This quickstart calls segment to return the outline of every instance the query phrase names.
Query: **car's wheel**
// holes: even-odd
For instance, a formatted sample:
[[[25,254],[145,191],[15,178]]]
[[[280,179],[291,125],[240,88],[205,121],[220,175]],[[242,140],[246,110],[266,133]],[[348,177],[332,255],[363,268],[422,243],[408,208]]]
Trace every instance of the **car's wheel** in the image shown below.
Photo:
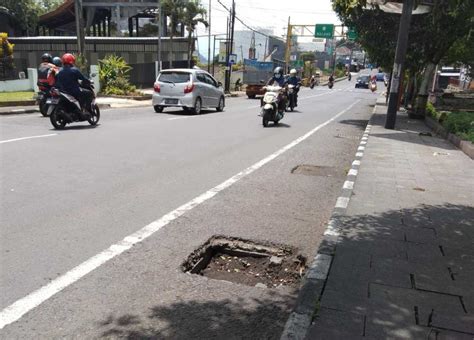
[[[164,108],[162,107],[164,106],[156,105],[154,107],[155,112],[158,113],[162,113]]]
[[[217,108],[216,106],[216,111],[218,112],[222,112],[224,109],[225,104],[225,100],[224,97],[222,97],[219,99],[219,103]]]
[[[195,102],[194,106],[192,110],[193,113],[197,115],[201,114],[202,106],[202,102],[201,98],[198,97]]]

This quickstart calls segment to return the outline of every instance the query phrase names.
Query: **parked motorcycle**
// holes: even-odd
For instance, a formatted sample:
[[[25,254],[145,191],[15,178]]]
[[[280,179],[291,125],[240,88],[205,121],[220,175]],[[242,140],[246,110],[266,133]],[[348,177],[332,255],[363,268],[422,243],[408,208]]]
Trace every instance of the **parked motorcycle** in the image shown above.
[[[276,126],[284,116],[284,110],[279,109],[281,101],[286,101],[286,89],[279,86],[265,86],[266,92],[263,98],[262,103],[262,110],[261,114],[262,118],[262,123],[264,127],[267,127],[269,122],[273,121]]]
[[[55,129],[63,129],[68,124],[76,122],[88,121],[90,125],[96,125],[100,118],[100,111],[98,105],[96,104],[94,90],[93,82],[92,81],[81,84],[82,88],[92,91],[93,97],[89,112],[84,114],[82,111],[81,105],[76,98],[55,88],[51,89],[51,97],[45,102],[48,106],[48,115],[50,116],[50,120]]]

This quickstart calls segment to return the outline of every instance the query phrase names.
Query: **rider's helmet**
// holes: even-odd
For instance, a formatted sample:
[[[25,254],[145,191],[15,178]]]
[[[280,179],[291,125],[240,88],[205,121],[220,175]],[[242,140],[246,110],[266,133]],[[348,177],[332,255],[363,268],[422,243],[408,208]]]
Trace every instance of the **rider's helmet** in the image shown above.
[[[290,76],[295,76],[297,73],[296,69],[291,69],[290,72]]]
[[[73,66],[75,63],[75,59],[74,55],[70,54],[71,53],[67,53],[62,56],[62,63],[65,65],[69,65]]]
[[[274,70],[274,77],[278,79],[282,77],[283,77],[283,68],[281,67],[276,67]]]
[[[48,53],[44,53],[41,57],[42,62],[46,62],[51,63],[52,61],[52,56]]]
[[[62,62],[60,57],[54,57],[52,61],[52,62],[55,66],[60,67],[62,66]]]

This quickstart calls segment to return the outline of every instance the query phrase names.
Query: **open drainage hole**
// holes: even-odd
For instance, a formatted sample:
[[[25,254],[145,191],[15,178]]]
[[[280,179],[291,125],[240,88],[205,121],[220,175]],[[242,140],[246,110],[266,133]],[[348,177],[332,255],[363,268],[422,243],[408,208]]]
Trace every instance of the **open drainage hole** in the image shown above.
[[[301,281],[306,269],[306,259],[292,247],[265,243],[257,243],[252,241],[235,238],[229,238],[221,236],[215,236],[193,252],[183,264],[182,268],[184,272],[205,276],[212,279],[223,280],[250,286],[273,288],[284,286],[296,286]]]

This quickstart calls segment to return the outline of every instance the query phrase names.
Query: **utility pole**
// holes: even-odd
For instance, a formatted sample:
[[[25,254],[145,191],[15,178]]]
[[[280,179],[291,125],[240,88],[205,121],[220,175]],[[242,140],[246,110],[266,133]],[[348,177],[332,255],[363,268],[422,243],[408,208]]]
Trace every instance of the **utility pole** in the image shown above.
[[[158,76],[158,74],[161,70],[162,61],[161,59],[162,39],[161,34],[162,36],[162,28],[163,18],[162,13],[161,0],[158,0],[158,8],[157,6],[158,14],[158,28],[157,33],[158,37],[157,48],[157,69],[156,76]]]
[[[291,43],[292,27],[290,23],[290,17],[288,18],[287,35],[286,47],[285,60],[285,74],[288,72],[289,66],[290,57]]]
[[[230,54],[233,54],[234,29],[235,25],[235,0],[233,0],[232,3],[231,15],[231,19],[229,21],[230,28],[229,31],[230,40],[228,42],[228,51],[226,59],[226,75],[225,90],[228,94],[230,92],[230,88],[231,76],[232,65],[230,64],[229,59]]]
[[[402,70],[405,59],[408,42],[408,37],[413,6],[414,4],[414,0],[405,0],[403,3],[403,7],[401,16],[395,57],[390,86],[389,100],[385,125],[385,129],[394,129],[395,127],[398,103],[399,91],[402,74]]]
[[[208,73],[210,73],[211,67],[211,0],[209,0],[208,13],[209,11],[208,22],[209,26],[208,27],[209,30],[208,35],[208,62],[207,69]],[[213,60],[212,61],[213,63]]]
[[[76,33],[77,37],[78,53],[80,56],[85,57],[85,45],[84,28],[82,10],[82,0],[75,0],[74,3],[75,11]]]

